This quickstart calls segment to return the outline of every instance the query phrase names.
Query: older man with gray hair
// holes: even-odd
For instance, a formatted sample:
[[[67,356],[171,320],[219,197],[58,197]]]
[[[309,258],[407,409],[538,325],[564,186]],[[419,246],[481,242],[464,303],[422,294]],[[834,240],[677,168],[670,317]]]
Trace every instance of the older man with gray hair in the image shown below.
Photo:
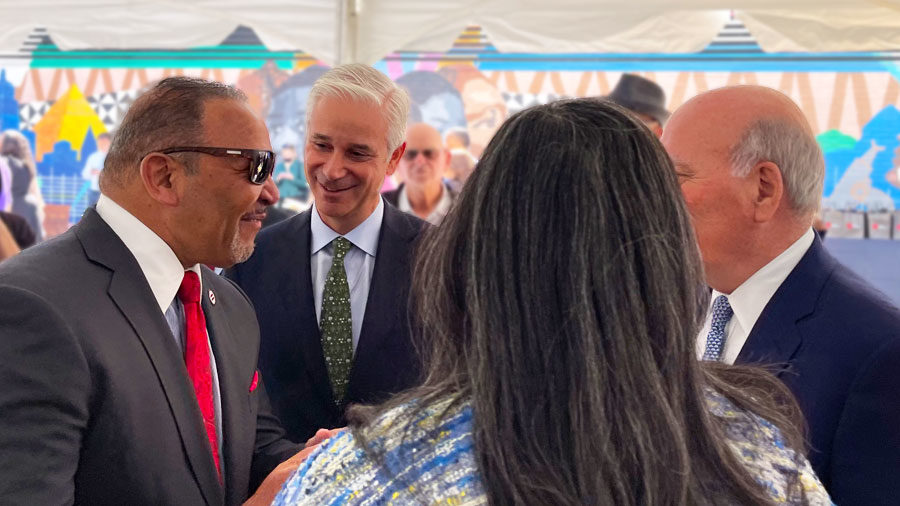
[[[424,123],[415,123],[408,128],[406,139],[406,149],[399,165],[406,179],[397,189],[382,193],[384,200],[403,211],[412,214],[434,225],[438,225],[450,209],[458,193],[443,181],[443,175],[450,161],[451,152],[443,146],[441,135],[434,127]]]
[[[404,135],[409,107],[408,94],[382,73],[367,65],[353,64],[332,68],[314,83],[308,101],[304,170],[315,202],[310,209],[261,232],[254,256],[228,273],[250,297],[256,308],[261,331],[260,369],[269,389],[273,407],[291,438],[299,442],[311,437],[318,428],[344,426],[344,410],[349,403],[373,403],[414,384],[420,375],[411,345],[407,311],[412,251],[424,221],[384,204],[379,192],[385,177],[394,172],[405,151]]]
[[[697,353],[702,359],[742,364],[768,363],[796,396],[809,425],[810,461],[837,504],[895,504],[900,494],[900,366],[900,311],[826,252],[811,228],[822,195],[824,159],[803,113],[785,94],[755,85],[712,90],[688,101],[671,116],[661,139],[672,157],[694,225],[713,301],[698,340]]]

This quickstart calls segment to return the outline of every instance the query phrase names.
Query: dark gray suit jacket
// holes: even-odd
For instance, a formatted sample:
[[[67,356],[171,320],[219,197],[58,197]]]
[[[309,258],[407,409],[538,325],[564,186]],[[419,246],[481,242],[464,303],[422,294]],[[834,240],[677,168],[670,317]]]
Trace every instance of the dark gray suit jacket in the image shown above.
[[[319,429],[345,426],[344,410],[348,403],[373,403],[385,400],[392,394],[415,385],[419,380],[421,367],[412,347],[408,305],[413,249],[424,222],[389,205],[385,207],[374,270],[360,337],[354,358],[347,395],[343,404],[336,405],[328,377],[315,310],[310,265],[311,209],[260,232],[255,252],[247,262],[237,265],[227,273],[245,290],[255,306],[261,329],[260,370],[267,383],[274,410],[292,440],[303,443]]]
[[[223,486],[219,482],[196,399],[182,356],[135,257],[93,209],[89,209],[80,223],[61,236],[26,251],[0,265],[0,475],[0,504],[32,504],[239,505],[272,469],[299,449],[281,437],[284,433],[271,413],[262,382],[251,390],[257,367],[258,329],[249,300],[235,285],[203,267],[203,305],[221,389]],[[212,305],[209,289],[216,295]]]

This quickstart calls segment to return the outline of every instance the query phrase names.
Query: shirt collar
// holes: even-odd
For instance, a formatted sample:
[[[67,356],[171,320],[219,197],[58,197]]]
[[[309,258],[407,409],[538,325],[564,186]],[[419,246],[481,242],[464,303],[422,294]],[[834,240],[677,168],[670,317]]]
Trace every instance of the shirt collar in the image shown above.
[[[438,222],[440,222],[442,218],[448,214],[453,202],[451,197],[449,188],[446,184],[442,183],[442,196],[431,216],[430,215],[428,221],[435,225],[439,224],[431,221],[432,216],[436,217]]]
[[[444,216],[449,212],[452,202],[449,189],[446,184],[442,182],[442,193],[440,198],[435,207],[425,220],[434,225],[438,225]],[[406,191],[406,185],[402,185],[398,195],[398,209],[408,213],[414,213]]]
[[[787,277],[793,270],[813,243],[815,235],[811,227],[789,247],[763,267],[756,272],[730,294],[725,294],[742,329],[749,333],[762,312],[769,301]],[[713,289],[711,300],[723,294]]]
[[[96,205],[96,211],[122,241],[135,258],[149,285],[160,310],[164,313],[171,304],[180,286],[186,270],[195,272],[201,280],[201,294],[202,292],[202,277],[198,263],[185,270],[175,254],[166,242],[142,222],[107,196],[101,194]]]
[[[383,221],[384,209],[383,199],[379,198],[378,204],[369,217],[343,236],[355,246],[372,257],[376,256],[381,227]],[[329,244],[340,235],[323,222],[314,203],[313,202],[311,217],[311,254],[314,254]]]

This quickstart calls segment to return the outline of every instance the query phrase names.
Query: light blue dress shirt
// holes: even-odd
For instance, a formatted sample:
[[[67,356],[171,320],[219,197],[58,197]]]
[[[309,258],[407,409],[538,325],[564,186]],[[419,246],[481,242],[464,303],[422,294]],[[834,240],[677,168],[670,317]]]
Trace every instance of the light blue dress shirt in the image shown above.
[[[353,246],[345,257],[344,264],[350,291],[352,334],[352,341],[354,354],[357,348],[360,336],[373,274],[378,244],[384,213],[384,202],[379,198],[379,203],[371,215],[354,229],[343,235]],[[325,282],[332,263],[333,255],[332,241],[340,235],[324,223],[313,204],[311,215],[311,260],[310,265],[317,322],[321,317],[322,301]]]

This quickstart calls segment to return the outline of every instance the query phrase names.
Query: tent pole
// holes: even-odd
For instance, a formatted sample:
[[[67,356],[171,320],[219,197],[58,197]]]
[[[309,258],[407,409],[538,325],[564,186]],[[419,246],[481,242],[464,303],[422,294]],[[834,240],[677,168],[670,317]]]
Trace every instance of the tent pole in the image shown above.
[[[342,64],[356,62],[358,58],[357,50],[358,26],[361,4],[360,0],[341,0],[339,6],[339,18],[337,38],[337,63]]]
[[[344,1],[340,1],[338,6],[336,15],[335,24],[336,29],[335,32],[335,45],[334,64],[339,66],[343,61],[343,35],[345,26],[344,17]]]

